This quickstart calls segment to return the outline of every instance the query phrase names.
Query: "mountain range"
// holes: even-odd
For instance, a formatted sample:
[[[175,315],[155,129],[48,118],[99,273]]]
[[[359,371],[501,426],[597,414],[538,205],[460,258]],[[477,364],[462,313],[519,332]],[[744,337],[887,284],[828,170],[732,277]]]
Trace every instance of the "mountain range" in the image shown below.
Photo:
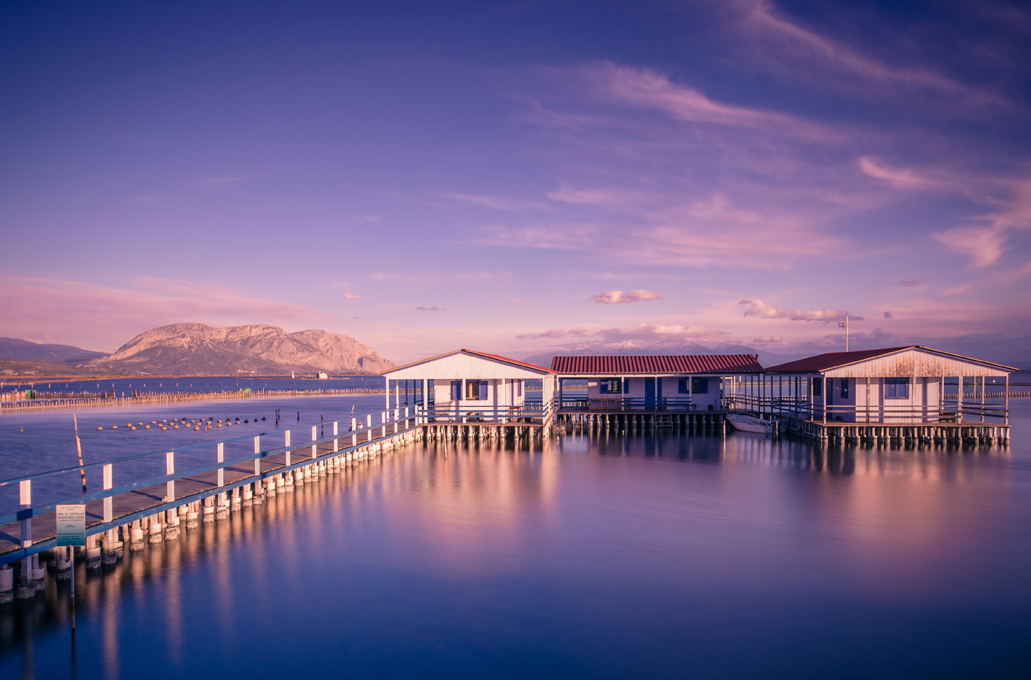
[[[395,364],[348,335],[319,330],[307,330],[289,333],[278,327],[261,324],[217,328],[197,323],[179,323],[153,329],[140,334],[110,355],[66,346],[50,346],[20,341],[0,344],[0,375],[162,375],[175,376],[198,375],[273,375],[291,373],[373,374],[392,368]]]

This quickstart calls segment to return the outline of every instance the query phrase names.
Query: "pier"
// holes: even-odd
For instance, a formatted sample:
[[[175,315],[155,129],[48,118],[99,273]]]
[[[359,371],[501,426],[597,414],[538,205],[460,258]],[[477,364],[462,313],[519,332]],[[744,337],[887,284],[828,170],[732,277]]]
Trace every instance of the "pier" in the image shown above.
[[[114,563],[128,550],[142,550],[145,544],[178,539],[182,531],[190,531],[205,523],[224,520],[243,507],[261,503],[269,496],[292,492],[297,486],[390,452],[395,447],[424,439],[427,418],[412,408],[399,408],[379,413],[378,424],[370,413],[361,424],[353,417],[343,432],[340,421],[312,426],[307,441],[293,441],[296,431],[285,430],[168,451],[162,451],[0,481],[0,487],[18,484],[20,510],[0,517],[0,604],[33,596],[44,588],[47,571],[39,556],[51,550],[57,579],[67,578],[72,565],[74,548],[56,547],[56,504],[81,504],[86,506],[86,544],[83,553],[88,569]],[[98,468],[102,470],[103,490],[55,502],[33,501],[33,486],[49,478]],[[165,474],[115,486],[116,470],[141,463],[163,467]],[[210,462],[196,463],[206,457]]]

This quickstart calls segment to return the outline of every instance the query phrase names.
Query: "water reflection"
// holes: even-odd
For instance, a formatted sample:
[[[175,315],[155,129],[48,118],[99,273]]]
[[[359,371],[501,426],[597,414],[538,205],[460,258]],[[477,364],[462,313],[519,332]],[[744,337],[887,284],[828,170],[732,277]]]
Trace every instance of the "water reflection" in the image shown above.
[[[345,668],[353,675],[558,676],[809,675],[846,663],[860,676],[890,667],[911,670],[918,657],[938,671],[975,666],[987,675],[1013,669],[1019,658],[988,652],[1026,639],[1031,594],[1023,579],[1028,553],[1030,469],[1004,447],[972,450],[844,448],[748,436],[575,432],[535,446],[485,442],[468,446],[431,442],[361,464],[232,513],[230,520],[202,525],[93,574],[78,565],[78,675],[129,678],[145,667],[153,677],[307,675]],[[70,664],[68,584],[50,579],[43,596],[0,611],[0,675],[4,677],[66,675]],[[991,622],[993,644],[979,620],[969,616],[972,606]]]

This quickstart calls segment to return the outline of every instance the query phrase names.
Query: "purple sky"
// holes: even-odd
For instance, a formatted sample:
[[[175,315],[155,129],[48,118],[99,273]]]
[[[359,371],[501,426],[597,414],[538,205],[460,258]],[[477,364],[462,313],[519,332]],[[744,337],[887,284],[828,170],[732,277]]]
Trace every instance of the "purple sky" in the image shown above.
[[[709,346],[742,344],[777,353],[844,349],[837,319],[850,311],[853,349],[920,342],[1007,362],[1031,354],[1031,17],[1024,3],[719,2],[565,2],[375,3],[163,3],[161,7],[5,2],[0,12],[0,335],[112,351],[140,331],[181,320],[223,325],[258,323],[346,332],[398,362],[463,347],[520,356],[570,345],[630,342],[642,348],[683,338]]]

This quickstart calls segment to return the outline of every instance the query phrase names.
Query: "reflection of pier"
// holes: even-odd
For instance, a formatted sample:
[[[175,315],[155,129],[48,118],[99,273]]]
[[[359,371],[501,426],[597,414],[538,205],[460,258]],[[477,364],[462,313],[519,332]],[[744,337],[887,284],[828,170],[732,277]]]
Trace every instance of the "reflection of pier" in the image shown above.
[[[408,407],[381,412],[378,426],[370,414],[361,425],[353,418],[347,432],[342,432],[338,421],[324,426],[333,433],[326,437],[321,426],[312,426],[309,441],[293,442],[290,430],[153,453],[1,481],[0,486],[18,484],[21,510],[0,517],[0,601],[10,600],[16,588],[18,597],[30,597],[43,588],[45,571],[40,565],[39,554],[54,549],[58,578],[66,577],[72,565],[70,548],[56,548],[54,502],[33,503],[33,482],[61,475],[78,475],[83,468],[102,468],[103,490],[60,502],[86,505],[87,522],[85,555],[88,567],[117,561],[127,543],[130,550],[142,549],[144,543],[178,539],[181,529],[192,529],[204,523],[227,518],[232,510],[262,502],[266,497],[293,491],[295,487],[385,452],[397,445],[422,439],[424,418]],[[115,471],[142,462],[160,463],[163,458],[165,475],[115,486]],[[199,455],[212,461],[177,472],[197,459]],[[282,437],[282,445],[266,448],[273,437]]]

